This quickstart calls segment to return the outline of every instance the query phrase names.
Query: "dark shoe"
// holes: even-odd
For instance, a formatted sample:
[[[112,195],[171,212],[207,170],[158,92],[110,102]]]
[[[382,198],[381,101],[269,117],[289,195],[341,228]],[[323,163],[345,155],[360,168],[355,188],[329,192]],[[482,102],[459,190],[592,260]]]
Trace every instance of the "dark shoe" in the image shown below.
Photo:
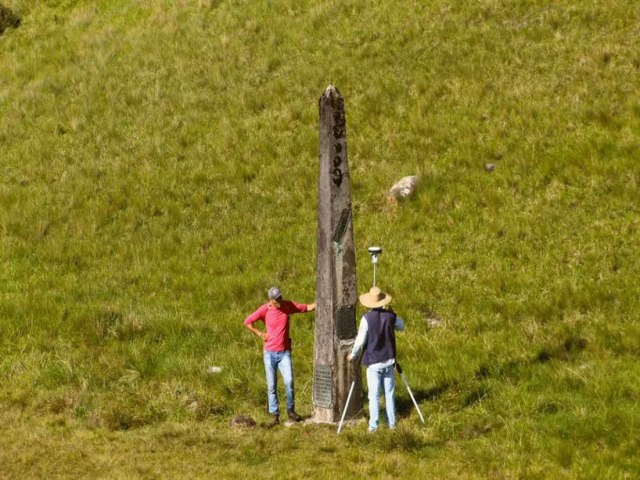
[[[267,425],[268,428],[271,428],[276,426],[280,424],[279,418],[279,414],[271,414],[271,420]]]
[[[302,421],[302,417],[292,410],[290,410],[289,412],[288,410],[288,415],[289,419],[295,422],[299,422]]]

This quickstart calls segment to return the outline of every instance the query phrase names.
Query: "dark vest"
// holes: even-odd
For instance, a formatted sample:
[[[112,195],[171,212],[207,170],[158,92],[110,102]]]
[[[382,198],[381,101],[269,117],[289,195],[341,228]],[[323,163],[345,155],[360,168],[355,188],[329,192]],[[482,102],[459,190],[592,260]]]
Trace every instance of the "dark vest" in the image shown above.
[[[396,357],[395,327],[396,315],[392,310],[387,310],[378,308],[368,311],[364,316],[367,321],[368,327],[367,339],[362,360],[364,364],[368,366],[374,364],[387,361]]]

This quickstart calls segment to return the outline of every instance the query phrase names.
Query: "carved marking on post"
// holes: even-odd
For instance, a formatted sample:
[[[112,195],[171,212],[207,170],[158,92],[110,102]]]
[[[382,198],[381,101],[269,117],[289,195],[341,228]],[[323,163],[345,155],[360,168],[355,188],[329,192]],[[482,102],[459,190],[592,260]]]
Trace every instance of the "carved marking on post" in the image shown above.
[[[340,98],[336,109],[334,113],[334,138],[338,139],[342,139],[346,134],[346,124],[344,112],[344,102],[342,98]]]
[[[334,184],[339,188],[341,184],[343,179],[343,174],[341,170],[337,167],[334,167],[334,168],[331,173]]]
[[[341,147],[339,143],[336,146],[336,151],[337,155],[334,156],[333,161],[333,168],[331,173],[334,184],[338,187],[340,187],[343,178],[343,174],[340,168],[343,160],[339,152],[341,151]]]

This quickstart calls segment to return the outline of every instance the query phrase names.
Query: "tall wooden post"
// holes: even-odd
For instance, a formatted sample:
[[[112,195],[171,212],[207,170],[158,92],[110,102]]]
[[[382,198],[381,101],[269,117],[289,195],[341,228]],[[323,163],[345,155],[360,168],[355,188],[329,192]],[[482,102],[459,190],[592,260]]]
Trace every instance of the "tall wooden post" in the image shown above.
[[[317,261],[317,302],[314,350],[314,378],[313,387],[314,421],[326,423],[334,423],[340,420],[352,382],[356,383],[347,414],[347,419],[362,412],[361,375],[359,366],[347,361],[346,357],[352,348],[357,332],[355,313],[357,298],[355,256],[349,171],[348,167],[344,100],[336,88],[331,84],[319,98],[319,111],[320,115],[319,138],[320,147],[319,160]]]

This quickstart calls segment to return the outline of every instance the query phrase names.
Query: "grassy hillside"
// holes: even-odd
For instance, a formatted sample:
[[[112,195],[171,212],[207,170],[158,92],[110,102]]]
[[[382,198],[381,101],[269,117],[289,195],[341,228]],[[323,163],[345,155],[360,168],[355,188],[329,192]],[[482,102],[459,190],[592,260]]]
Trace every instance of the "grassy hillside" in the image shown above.
[[[640,470],[639,262],[640,102],[640,4],[634,1],[327,1],[73,1],[0,0],[20,21],[0,34],[0,422],[0,477],[228,477],[247,474],[263,478],[338,477],[407,478],[634,478]],[[318,97],[333,82],[345,97],[359,291],[369,288],[372,274],[367,245],[383,245],[377,282],[394,296],[394,307],[407,321],[407,331],[398,339],[400,358],[428,422],[422,426],[401,383],[397,385],[400,430],[369,437],[361,424],[338,436],[331,426],[236,430],[227,425],[236,413],[266,420],[261,344],[242,327],[242,320],[263,302],[267,288],[277,283],[289,297],[306,303],[314,300],[318,155]],[[295,317],[292,329],[298,410],[312,413],[313,317]],[[420,175],[417,197],[395,207],[386,203],[385,192],[399,177]],[[208,374],[209,366],[223,366],[221,374]]]

